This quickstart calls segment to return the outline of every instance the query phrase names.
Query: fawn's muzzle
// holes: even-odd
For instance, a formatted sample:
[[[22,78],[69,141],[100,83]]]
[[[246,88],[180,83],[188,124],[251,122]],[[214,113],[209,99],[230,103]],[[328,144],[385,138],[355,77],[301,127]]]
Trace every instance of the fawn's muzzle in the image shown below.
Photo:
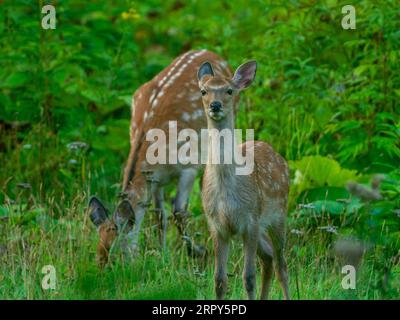
[[[210,111],[215,112],[220,112],[222,107],[222,104],[218,101],[213,101],[210,105]]]
[[[216,121],[218,121],[224,118],[224,113],[223,111],[221,102],[217,101],[214,101],[210,104],[208,113],[210,117],[211,118]]]

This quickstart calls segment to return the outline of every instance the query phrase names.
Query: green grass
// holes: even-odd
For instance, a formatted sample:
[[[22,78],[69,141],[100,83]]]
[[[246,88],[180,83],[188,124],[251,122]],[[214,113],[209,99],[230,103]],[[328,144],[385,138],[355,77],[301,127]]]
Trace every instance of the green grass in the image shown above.
[[[249,58],[259,61],[256,83],[243,93],[237,115],[237,128],[254,128],[256,139],[268,142],[290,162],[292,186],[289,201],[288,237],[286,254],[289,267],[291,296],[296,299],[395,299],[400,297],[400,172],[398,168],[400,156],[400,118],[398,114],[400,79],[399,64],[400,54],[398,1],[353,1],[357,14],[357,30],[342,30],[340,23],[342,6],[349,3],[341,0],[261,1],[195,1],[155,0],[142,2],[126,0],[95,2],[68,0],[57,3],[57,30],[40,29],[41,3],[24,0],[2,2],[0,13],[0,31],[2,38],[0,51],[0,299],[188,299],[213,298],[213,258],[200,262],[188,258],[174,226],[170,225],[168,233],[168,252],[161,254],[153,221],[148,213],[141,235],[141,251],[135,262],[125,261],[115,252],[110,266],[101,273],[95,263],[97,234],[87,217],[85,207],[90,195],[95,194],[112,207],[121,188],[122,172],[129,150],[129,127],[131,94],[141,85],[151,79],[178,55],[189,49],[206,48],[221,55],[235,68]],[[350,235],[370,243],[357,278],[357,290],[342,290],[341,263],[332,255],[331,247],[335,240]],[[353,208],[358,199],[347,198],[346,183],[355,177],[347,170],[355,170],[358,182],[368,184],[372,174],[385,174],[387,179],[382,185],[383,201],[362,204],[358,211]],[[245,298],[241,277],[243,260],[238,240],[234,244],[229,263],[229,299]],[[196,239],[213,251],[201,205],[198,182],[191,198],[191,233],[200,232]],[[42,267],[51,264],[57,269],[57,287],[54,292],[41,289]],[[319,212],[297,211],[296,204],[318,204]],[[269,297],[282,299],[281,291],[275,280]],[[328,225],[337,226],[338,236],[317,228]],[[67,148],[74,141],[83,141],[87,147],[80,149]],[[303,175],[304,180],[295,184],[297,168]],[[174,194],[173,185],[167,193],[168,204]],[[302,230],[301,236],[290,233],[292,229]],[[335,200],[344,198],[350,201],[348,205]],[[330,212],[325,204],[325,199],[330,201]]]
[[[177,235],[176,229],[171,223],[169,227],[167,251],[163,253],[159,250],[156,235],[150,214],[147,215],[141,235],[141,251],[135,259],[126,261],[115,249],[112,253],[112,263],[101,272],[94,261],[98,233],[87,218],[84,205],[86,196],[76,197],[69,207],[63,207],[65,215],[57,219],[50,218],[43,220],[48,214],[45,209],[33,219],[21,224],[14,218],[18,213],[10,213],[9,221],[0,223],[3,251],[0,268],[0,297],[6,299],[210,299],[214,298],[213,285],[213,258],[211,253],[206,260],[200,261],[189,258]],[[328,241],[323,241],[325,236],[311,231],[300,236],[289,233],[286,253],[290,277],[290,290],[293,299],[370,299],[383,298],[376,286],[380,274],[374,271],[374,256],[372,252],[366,254],[357,276],[357,290],[344,290],[341,286],[342,277],[340,264],[331,254]],[[242,285],[241,276],[243,264],[243,258],[240,241],[236,239],[233,244],[229,262],[229,288],[227,299],[245,299],[246,295]],[[50,264],[55,267],[57,280],[56,290],[45,290],[41,289],[42,267]],[[202,235],[197,237],[199,242],[206,245],[210,253],[212,248],[203,215],[197,215],[192,218],[193,223],[191,229],[202,231]],[[270,299],[282,299],[282,293],[276,279],[271,287]],[[198,189],[193,198],[197,203]],[[293,221],[289,220],[289,231]],[[260,281],[258,271],[258,287]]]

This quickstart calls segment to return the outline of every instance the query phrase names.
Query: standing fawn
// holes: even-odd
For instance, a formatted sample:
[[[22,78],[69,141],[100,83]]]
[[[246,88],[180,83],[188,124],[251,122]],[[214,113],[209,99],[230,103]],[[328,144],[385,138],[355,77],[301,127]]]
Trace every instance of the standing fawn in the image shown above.
[[[196,75],[199,66],[205,61],[212,61],[216,67],[216,71],[222,76],[230,77],[232,73],[227,63],[221,57],[214,53],[206,50],[193,50],[181,55],[151,80],[140,87],[135,93],[132,100],[132,107],[130,133],[130,139],[131,147],[123,179],[123,199],[118,205],[112,217],[108,217],[107,210],[97,198],[93,197],[89,203],[90,216],[92,221],[98,228],[100,239],[96,256],[101,267],[107,262],[110,249],[117,235],[121,238],[121,245],[124,252],[132,253],[136,251],[141,224],[144,217],[148,200],[152,197],[159,224],[159,240],[164,249],[166,245],[166,238],[167,218],[164,206],[164,186],[177,178],[177,191],[173,206],[173,213],[179,232],[187,240],[188,248],[195,255],[202,255],[204,250],[191,242],[185,231],[188,214],[187,210],[190,193],[199,168],[202,164],[181,164],[178,158],[178,163],[168,163],[164,165],[149,165],[146,156],[150,143],[146,138],[146,134],[153,128],[161,129],[168,134],[169,130],[169,121],[175,121],[177,131],[184,129],[192,129],[199,133],[202,128],[206,128],[206,119],[204,113]],[[145,171],[152,173],[150,189],[146,181]]]
[[[287,268],[283,253],[285,238],[285,221],[289,186],[288,167],[286,161],[266,143],[259,141],[249,141],[240,145],[225,143],[216,144],[212,143],[209,133],[208,152],[208,160],[203,178],[202,201],[213,239],[215,252],[215,289],[217,298],[222,299],[225,295],[227,288],[227,264],[230,238],[237,233],[243,239],[244,261],[243,281],[249,298],[255,299],[256,277],[256,255],[261,259],[262,273],[261,299],[267,299],[273,268],[283,289],[285,299],[289,299]],[[257,64],[254,60],[240,66],[236,71],[233,78],[219,75],[215,73],[210,62],[203,63],[198,71],[198,79],[208,126],[208,130],[229,131],[233,134],[235,120],[234,111],[239,92],[249,86],[255,77]],[[211,159],[212,153],[224,154],[225,147],[237,152],[253,152],[254,164],[253,171],[247,175],[236,175],[237,163],[214,164]]]

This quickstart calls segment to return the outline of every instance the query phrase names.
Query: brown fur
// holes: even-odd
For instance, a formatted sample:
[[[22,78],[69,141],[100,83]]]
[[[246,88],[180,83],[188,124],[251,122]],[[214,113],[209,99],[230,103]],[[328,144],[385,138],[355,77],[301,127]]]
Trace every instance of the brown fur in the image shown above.
[[[215,289],[217,298],[222,299],[225,295],[227,288],[227,262],[230,238],[235,234],[242,237],[245,259],[245,264],[243,274],[244,285],[250,299],[255,299],[255,290],[256,254],[260,257],[262,268],[262,275],[261,298],[267,298],[274,263],[277,277],[282,286],[285,298],[289,299],[286,264],[283,254],[283,250],[285,238],[285,222],[289,184],[288,166],[285,160],[278,154],[267,143],[259,141],[250,141],[240,145],[230,147],[243,149],[247,145],[247,152],[254,152],[254,171],[248,175],[235,175],[235,164],[207,164],[203,180],[202,199],[204,208],[209,224],[214,243],[215,255]],[[233,130],[235,121],[234,112],[239,92],[250,84],[255,74],[255,63],[251,62],[238,68],[233,79],[210,74],[203,75],[199,72],[199,87],[204,91],[203,104],[207,116],[208,128],[220,130],[224,129]],[[216,102],[220,102],[221,106],[220,112],[213,112],[212,104]],[[209,155],[215,151],[209,142]]]
[[[224,59],[212,52],[205,50],[192,50],[181,55],[151,80],[137,89],[133,96],[130,133],[130,141],[131,147],[124,173],[122,190],[125,196],[132,206],[135,223],[134,228],[124,228],[123,233],[133,232],[128,241],[122,238],[122,244],[123,250],[136,245],[141,223],[145,212],[143,205],[146,199],[153,198],[154,206],[157,213],[160,233],[160,243],[164,249],[166,238],[166,225],[167,221],[163,203],[164,202],[163,187],[175,179],[178,179],[177,193],[173,205],[173,214],[180,233],[190,240],[185,230],[186,226],[188,201],[194,180],[195,173],[202,165],[183,165],[179,164],[149,165],[146,160],[146,153],[150,143],[145,140],[146,133],[153,128],[163,129],[168,134],[168,121],[177,121],[177,130],[186,129],[193,129],[199,133],[202,128],[206,128],[206,120],[203,110],[200,91],[197,82],[196,73],[200,65],[205,61],[211,61],[217,66],[216,73],[226,76],[231,76],[231,71]],[[108,237],[106,233],[101,234],[100,228],[100,242],[98,246],[98,260],[103,262],[108,260],[108,253],[113,237]],[[157,182],[152,185],[151,195],[147,194],[146,179],[141,170],[150,170]],[[123,214],[118,210],[114,213],[113,220],[117,225],[121,225],[129,219],[129,214]],[[204,250],[199,250],[199,255],[204,256]],[[199,247],[188,241],[192,244],[191,249]]]
[[[109,252],[114,241],[117,236],[117,229],[115,223],[112,221],[108,220],[101,225],[98,230],[99,234],[99,242],[97,248],[97,262],[102,269],[107,263],[109,259]]]
[[[200,53],[200,51],[189,51],[177,57],[173,62],[150,81],[141,86],[134,94],[132,105],[131,126],[130,132],[131,140],[131,148],[124,174],[123,183],[123,191],[134,191],[138,193],[138,198],[143,197],[145,181],[141,172],[149,143],[145,141],[145,133],[154,128],[160,128],[168,132],[168,121],[177,121],[177,127],[178,131],[182,129],[190,128],[199,133],[202,128],[206,128],[206,119],[204,114],[194,119],[183,120],[181,116],[185,113],[190,115],[203,110],[200,91],[199,92],[196,74],[197,70],[203,61],[211,61],[220,66],[218,72],[229,77],[231,73],[229,66],[221,67],[220,64],[227,64],[224,60],[213,52],[205,51],[201,54],[197,56],[189,63],[187,59],[194,55]],[[179,77],[175,79],[171,86],[165,87],[173,75],[182,68],[186,62],[188,64]],[[169,164],[157,169],[170,171],[176,174],[176,170],[179,170],[179,166],[172,164]],[[157,102],[157,106],[153,110],[151,102]],[[173,72],[169,75],[169,71],[176,66]],[[148,116],[145,120],[143,115],[147,112]],[[162,79],[167,79],[164,83]],[[153,117],[148,117],[151,113]],[[164,92],[161,97],[161,92]]]

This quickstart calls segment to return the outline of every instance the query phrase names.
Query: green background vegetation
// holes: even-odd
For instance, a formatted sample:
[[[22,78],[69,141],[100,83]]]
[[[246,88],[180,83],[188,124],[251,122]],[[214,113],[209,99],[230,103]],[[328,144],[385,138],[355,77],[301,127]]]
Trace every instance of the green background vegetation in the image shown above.
[[[120,190],[122,173],[129,149],[130,98],[135,89],[150,79],[181,53],[190,49],[206,48],[222,55],[235,67],[250,58],[259,61],[256,83],[242,95],[237,122],[237,128],[254,128],[257,139],[267,141],[290,162],[292,183],[288,224],[287,258],[289,265],[292,297],[303,299],[371,299],[400,297],[399,263],[400,209],[400,122],[399,111],[400,85],[400,8],[397,1],[352,1],[357,13],[357,30],[342,30],[341,23],[343,2],[334,0],[316,1],[200,1],[166,0],[136,1],[53,1],[57,11],[57,30],[43,30],[40,26],[44,1],[5,0],[0,5],[0,298],[11,299],[125,299],[192,299],[213,297],[212,256],[202,263],[188,257],[172,223],[169,229],[167,254],[162,255],[158,248],[153,219],[149,213],[141,238],[141,254],[133,265],[116,256],[112,265],[101,274],[95,264],[96,232],[84,214],[89,195],[96,194],[112,207]],[[356,290],[342,290],[341,263],[333,253],[334,242],[344,236],[358,238],[367,249],[358,272]],[[199,187],[196,183],[191,203],[191,230],[198,233],[197,240],[213,251],[201,207]],[[369,201],[350,194],[345,187],[349,180],[368,185],[374,174],[383,174],[385,178],[381,185],[382,200]],[[239,243],[235,243],[229,265],[229,298],[246,298],[241,281],[242,256]],[[53,264],[57,271],[57,288],[54,292],[41,290],[41,267]],[[282,295],[275,280],[270,297],[279,300]],[[86,143],[81,149],[69,144],[78,141]]]

